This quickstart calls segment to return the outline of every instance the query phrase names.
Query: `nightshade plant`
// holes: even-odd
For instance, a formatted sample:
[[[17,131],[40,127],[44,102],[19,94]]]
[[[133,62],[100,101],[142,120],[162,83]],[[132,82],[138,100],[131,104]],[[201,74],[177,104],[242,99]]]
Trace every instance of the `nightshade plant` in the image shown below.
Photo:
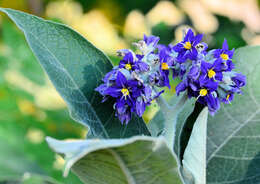
[[[144,36],[144,39],[134,44],[137,49],[137,53],[127,49],[119,50],[118,54],[121,58],[119,65],[113,67],[110,61],[104,54],[76,32],[64,25],[44,20],[35,16],[9,9],[0,9],[10,17],[23,32],[32,50],[56,88],[68,105],[72,118],[88,128],[88,133],[85,140],[69,142],[56,140],[48,137],[46,140],[52,149],[63,155],[66,161],[64,175],[66,176],[71,168],[84,184],[99,184],[103,183],[112,184],[172,184],[241,183],[260,183],[259,173],[260,169],[259,157],[260,149],[259,139],[260,135],[259,117],[260,113],[259,100],[260,89],[258,83],[260,76],[259,68],[260,52],[260,47],[247,47],[236,50],[230,50],[225,39],[222,48],[209,50],[206,43],[202,42],[203,35],[199,34],[195,35],[191,29],[187,30],[184,35],[183,41],[174,45],[167,46],[158,44],[159,38],[155,36]],[[160,109],[151,121],[146,123],[141,119],[146,108],[156,101]],[[169,103],[163,97],[165,87],[176,89],[176,94]],[[182,80],[175,88],[169,81],[178,79]]]

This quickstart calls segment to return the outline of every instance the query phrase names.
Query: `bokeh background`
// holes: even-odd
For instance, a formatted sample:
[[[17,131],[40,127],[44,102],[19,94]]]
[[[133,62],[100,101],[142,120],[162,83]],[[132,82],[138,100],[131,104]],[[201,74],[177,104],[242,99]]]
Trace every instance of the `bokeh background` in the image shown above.
[[[76,30],[89,40],[97,47],[104,51],[112,60],[115,65],[120,60],[115,56],[117,49],[132,48],[132,42],[142,38],[143,34],[153,34],[161,37],[160,43],[165,44],[174,43],[182,39],[182,29],[189,27],[200,33],[205,33],[204,41],[208,43],[210,48],[221,47],[224,38],[228,39],[228,43],[232,49],[248,45],[260,45],[260,0],[175,0],[170,1],[148,0],[0,0],[0,6],[20,10],[40,16],[47,19],[67,24]],[[44,140],[46,135],[61,139],[77,139],[84,138],[86,134],[86,129],[73,121],[70,117],[63,101],[55,90],[33,55],[28,46],[23,35],[7,17],[1,14],[0,21],[0,183],[4,184],[9,180],[25,180],[33,178],[32,183],[40,183],[42,175],[46,180],[54,180],[68,184],[76,184],[81,183],[72,173],[65,179],[61,176],[64,163],[62,158],[51,151]],[[154,105],[144,114],[144,118],[147,122],[157,112],[158,108]],[[164,97],[168,98],[174,91],[167,91]]]

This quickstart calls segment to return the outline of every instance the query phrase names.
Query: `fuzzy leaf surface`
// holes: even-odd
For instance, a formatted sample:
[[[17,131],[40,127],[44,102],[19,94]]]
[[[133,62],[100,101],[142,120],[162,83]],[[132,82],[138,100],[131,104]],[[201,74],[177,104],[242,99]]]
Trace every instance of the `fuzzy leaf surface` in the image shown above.
[[[128,125],[122,125],[115,116],[113,108],[113,102],[109,101],[101,103],[103,97],[93,90],[102,82],[103,76],[112,69],[112,65],[108,58],[99,50],[79,34],[67,26],[49,21],[44,20],[38,17],[14,10],[1,8],[0,11],[6,13],[24,33],[28,43],[38,60],[48,75],[57,90],[66,102],[68,106],[73,119],[89,127],[92,137],[107,138],[113,138],[130,137],[134,135],[149,135],[149,132],[142,118],[134,117]]]
[[[109,184],[173,184],[182,184],[178,175],[177,163],[172,152],[168,147],[163,137],[155,138],[144,136],[136,136],[128,139],[91,140],[77,141],[71,142],[59,141],[51,138],[47,138],[47,141],[52,149],[53,149],[58,153],[65,155],[66,164],[65,169],[65,175],[69,172],[70,168],[86,184],[100,184],[104,183]]]
[[[222,105],[221,110],[213,117],[209,116],[209,119],[207,131],[207,184],[253,184],[260,183],[260,104],[260,49],[259,45],[254,47],[244,47],[239,49],[235,52],[234,59],[236,66],[236,70],[247,76],[247,84],[243,89],[243,95],[236,95],[231,105]]]
[[[186,184],[206,184],[206,148],[207,126],[208,114],[208,110],[209,109],[205,108],[204,109],[199,115],[195,123],[187,146],[185,150],[182,162],[183,166],[182,167],[182,172]]]

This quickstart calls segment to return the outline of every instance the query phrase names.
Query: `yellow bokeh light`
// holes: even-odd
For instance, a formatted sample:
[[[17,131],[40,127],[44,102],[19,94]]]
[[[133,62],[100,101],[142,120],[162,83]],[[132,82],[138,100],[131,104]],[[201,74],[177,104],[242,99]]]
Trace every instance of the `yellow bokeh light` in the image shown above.
[[[65,23],[70,25],[71,24],[78,19],[83,16],[83,10],[80,4],[76,2],[68,0],[67,1],[63,1],[51,2],[47,5],[46,10],[46,15],[51,18],[57,18],[61,20]]]
[[[64,108],[66,106],[64,101],[60,96],[48,79],[46,78],[46,85],[41,86],[33,82],[29,79],[24,76],[19,72],[15,70],[7,70],[4,75],[5,78],[8,83],[17,87],[31,94],[35,98],[35,102],[36,106],[45,109],[52,110]],[[45,117],[41,115],[42,113],[37,115],[38,116],[39,115],[39,117]],[[37,93],[34,92],[37,91]]]
[[[55,156],[55,160],[53,164],[53,167],[57,170],[63,170],[65,163],[65,161],[60,155],[56,154]]]
[[[181,8],[187,13],[189,17],[192,21],[194,26],[199,32],[208,33],[212,33],[216,31],[218,27],[218,21],[216,17],[208,10],[203,5],[199,0],[181,0],[180,3]]]
[[[129,13],[126,19],[124,27],[124,35],[128,37],[139,38],[137,39],[142,39],[144,34],[148,35],[151,34],[151,31],[147,24],[146,20],[144,16],[140,11],[136,10],[134,10]]]
[[[92,10],[79,19],[73,23],[72,27],[76,29],[91,42],[93,42],[95,46],[104,51],[110,54],[115,54],[117,50],[124,48],[128,47],[127,46],[124,40],[119,37],[117,32],[113,25],[112,24],[102,12],[98,10]]]
[[[193,29],[191,27],[187,25],[180,25],[182,26],[178,26],[175,30],[175,41],[178,42],[182,41],[183,39],[184,32],[185,34],[189,28],[190,30],[190,28]]]
[[[39,144],[43,142],[44,140],[45,135],[44,135],[43,131],[42,131],[38,129],[33,128],[29,129],[26,135],[26,137],[31,143],[35,144]]]
[[[146,16],[150,24],[153,26],[161,22],[163,22],[169,25],[175,25],[179,24],[184,20],[184,16],[183,14],[172,2],[168,1],[161,1],[157,3],[155,7],[150,10]]]
[[[243,21],[246,25],[247,27],[253,31],[258,32],[260,31],[260,13],[257,0],[200,0],[207,9],[212,12],[220,15],[229,17],[230,19]]]

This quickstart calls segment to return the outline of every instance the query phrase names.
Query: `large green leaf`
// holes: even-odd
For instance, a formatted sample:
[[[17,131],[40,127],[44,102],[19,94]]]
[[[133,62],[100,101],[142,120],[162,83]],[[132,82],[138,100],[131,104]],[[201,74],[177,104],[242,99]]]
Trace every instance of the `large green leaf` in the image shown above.
[[[221,110],[213,117],[209,117],[207,133],[207,184],[253,184],[260,183],[260,104],[260,46],[257,47],[246,47],[238,49],[235,53],[234,58],[236,66],[236,70],[246,75],[247,77],[247,84],[243,91],[244,95],[236,95],[231,105],[222,105]]]
[[[86,184],[99,184],[103,183],[110,184],[181,184],[178,174],[177,165],[173,154],[162,137],[156,138],[141,136],[138,136],[127,139],[89,140],[69,142],[59,141],[51,138],[47,138],[49,145],[57,152],[65,155],[66,162],[65,175],[67,174],[70,168]]]
[[[112,65],[107,57],[79,34],[66,26],[39,18],[25,13],[10,9],[1,9],[1,11],[5,12],[16,24],[24,33],[27,40],[31,48],[56,88],[67,103],[73,119],[85,125],[89,126],[92,134],[95,137],[110,138],[129,137],[133,135],[138,135],[142,134],[149,135],[149,133],[144,122],[141,118],[134,117],[132,121],[127,126],[121,124],[115,116],[111,101],[107,101],[106,103],[101,103],[102,97],[96,92],[94,90],[102,81],[103,76],[112,69]]]

